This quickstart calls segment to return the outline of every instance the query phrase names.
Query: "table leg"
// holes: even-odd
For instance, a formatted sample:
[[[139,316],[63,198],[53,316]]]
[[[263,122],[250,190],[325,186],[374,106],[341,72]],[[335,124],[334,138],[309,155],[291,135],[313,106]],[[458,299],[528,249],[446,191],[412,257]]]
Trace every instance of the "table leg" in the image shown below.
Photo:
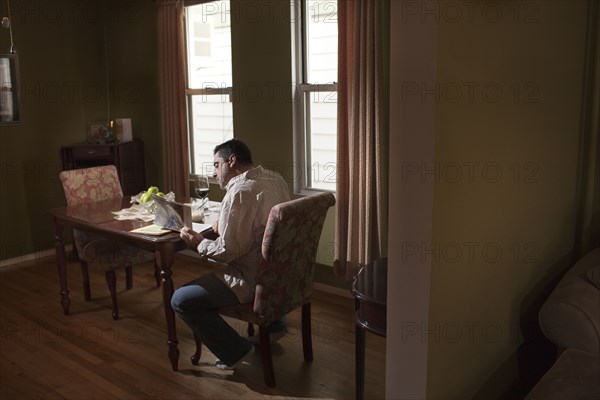
[[[178,342],[176,334],[176,326],[175,315],[171,305],[171,298],[174,291],[171,267],[174,262],[174,256],[175,252],[172,246],[166,245],[159,250],[155,252],[157,261],[161,270],[163,303],[168,334],[168,355],[174,372],[178,370],[178,361],[180,353],[178,347]]]
[[[355,370],[356,392],[355,396],[356,400],[364,400],[364,377],[365,369],[364,365],[365,361],[365,332],[363,327],[357,322],[355,325]]]
[[[69,315],[70,303],[70,299],[67,280],[66,264],[67,260],[63,237],[64,227],[58,219],[54,218],[54,228],[55,248],[57,265],[58,269],[60,287],[61,303],[65,315]]]

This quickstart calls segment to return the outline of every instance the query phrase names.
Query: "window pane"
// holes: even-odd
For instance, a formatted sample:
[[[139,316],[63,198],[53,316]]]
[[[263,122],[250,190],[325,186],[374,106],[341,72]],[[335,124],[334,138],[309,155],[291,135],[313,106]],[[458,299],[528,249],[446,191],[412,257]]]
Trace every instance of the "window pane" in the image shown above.
[[[337,1],[331,0],[306,0],[305,20],[306,34],[306,83],[317,84],[333,83],[337,81],[337,71],[338,35],[337,12]]]
[[[206,89],[210,88],[231,90],[232,86],[231,28],[230,11],[230,0],[219,0],[186,8],[187,57],[188,67],[188,89]],[[200,94],[188,96],[188,115],[190,127],[190,149],[191,173],[212,175],[213,151],[215,146],[233,137],[233,117],[232,104],[228,94]]]
[[[229,0],[222,0],[199,5],[187,7],[186,11],[188,70],[189,87],[194,89],[210,87],[232,87],[232,68],[230,18],[230,7]]]
[[[336,190],[336,155],[337,113],[337,92],[312,92],[305,95],[308,96],[307,106],[308,108],[307,117],[307,132],[308,136],[307,141],[307,156],[308,154],[307,167],[309,176],[308,183],[309,187],[317,189]]]
[[[193,138],[193,174],[212,175],[213,159],[213,149],[219,144],[233,138],[233,115],[232,104],[229,100],[229,95],[198,95],[190,96],[191,128],[193,129],[191,137]]]

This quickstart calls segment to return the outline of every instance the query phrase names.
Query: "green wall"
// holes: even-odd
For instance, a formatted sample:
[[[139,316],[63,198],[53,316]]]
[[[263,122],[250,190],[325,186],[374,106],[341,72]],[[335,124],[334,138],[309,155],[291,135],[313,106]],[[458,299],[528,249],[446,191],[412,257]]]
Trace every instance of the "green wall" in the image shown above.
[[[523,332],[537,328],[537,312],[528,313],[551,279],[570,264],[574,242],[577,205],[576,191],[586,18],[586,1],[550,1],[546,2],[495,2],[486,19],[482,13],[487,2],[478,2],[472,21],[464,15],[458,22],[448,14],[438,23],[437,79],[439,86],[436,120],[434,205],[433,218],[431,285],[429,325],[428,398],[499,398],[518,377],[527,375],[542,358],[527,360],[529,366],[519,371],[519,348],[524,342]]]
[[[111,85],[111,115],[115,118],[123,117],[132,119],[133,136],[144,141],[146,174],[148,186],[162,184],[162,148],[160,132],[160,117],[158,71],[158,56],[156,14],[156,7],[153,1],[136,0],[138,1],[112,2],[114,9],[108,18],[108,32],[107,37],[109,60],[109,73]]]
[[[143,140],[146,147],[147,178],[151,181],[160,180],[161,165],[158,108],[156,45],[156,11],[153,2],[81,1],[56,1],[50,2],[24,1],[11,3],[14,44],[19,56],[24,120],[22,124],[1,127],[0,174],[1,196],[0,205],[2,228],[0,240],[0,260],[10,259],[53,248],[52,223],[46,212],[48,208],[64,205],[65,201],[58,177],[61,168],[59,153],[61,145],[84,142],[87,122],[107,119],[107,93],[110,92],[111,117],[131,117],[133,121],[133,136]],[[2,52],[8,52],[8,36],[3,28],[0,46]],[[107,64],[106,49],[108,49],[108,74],[110,85],[107,91]]]

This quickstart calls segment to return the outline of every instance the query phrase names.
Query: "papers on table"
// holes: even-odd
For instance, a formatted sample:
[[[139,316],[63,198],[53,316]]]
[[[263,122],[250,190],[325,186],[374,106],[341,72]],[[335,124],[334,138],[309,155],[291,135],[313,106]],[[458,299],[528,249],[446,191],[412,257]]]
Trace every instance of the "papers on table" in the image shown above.
[[[117,220],[140,220],[146,222],[153,222],[155,219],[155,214],[148,212],[141,204],[134,204],[130,207],[117,211],[113,211],[114,217]],[[210,211],[204,209],[203,216],[204,221],[210,223],[201,223],[193,222],[193,229],[198,232],[201,232],[212,227],[211,223],[218,218],[219,203],[210,201]]]
[[[115,211],[111,212],[116,216],[114,218],[118,220],[133,220],[138,219],[146,222],[150,222],[154,220],[154,214],[150,213],[145,210],[143,206],[138,204],[133,204],[130,208],[126,208],[119,211]]]
[[[167,233],[172,232],[170,229],[164,228],[162,226],[154,224],[153,224],[132,230],[129,232],[136,233],[144,234],[148,235],[157,236],[163,235]]]

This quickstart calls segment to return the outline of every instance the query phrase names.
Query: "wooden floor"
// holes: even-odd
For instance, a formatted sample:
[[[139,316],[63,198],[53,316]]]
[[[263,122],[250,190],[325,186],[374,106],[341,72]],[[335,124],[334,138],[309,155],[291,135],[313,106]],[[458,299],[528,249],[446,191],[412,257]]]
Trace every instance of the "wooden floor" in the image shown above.
[[[71,314],[65,317],[59,303],[59,290],[56,265],[53,257],[2,268],[0,272],[0,399],[281,399],[334,399],[345,400],[354,398],[354,332],[352,299],[316,292],[312,307],[314,362],[303,362],[298,310],[288,316],[289,334],[272,347],[277,385],[274,389],[265,386],[259,356],[256,351],[237,371],[223,371],[214,367],[215,357],[204,348],[200,366],[193,367],[188,360],[194,349],[192,334],[182,321],[177,322],[180,356],[178,373],[171,370],[167,355],[166,334],[160,289],[155,287],[152,264],[137,266],[134,270],[134,287],[130,290],[124,290],[124,272],[118,272],[118,292],[121,320],[112,321],[110,303],[103,273],[90,270],[93,301],[84,302],[78,264],[69,262],[69,288],[71,292]],[[385,339],[367,333],[366,399],[384,399]],[[173,275],[176,287],[209,271],[185,256],[178,256]],[[245,328],[241,322],[230,321],[241,333]]]

